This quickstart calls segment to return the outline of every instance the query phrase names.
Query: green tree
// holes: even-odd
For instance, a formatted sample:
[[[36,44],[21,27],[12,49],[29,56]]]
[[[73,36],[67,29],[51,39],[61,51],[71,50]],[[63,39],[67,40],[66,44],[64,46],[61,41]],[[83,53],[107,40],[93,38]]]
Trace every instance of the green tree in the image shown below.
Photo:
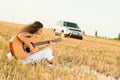
[[[95,32],[95,37],[97,37],[98,36],[98,32],[96,30]]]
[[[83,31],[83,35],[85,35],[85,31]]]
[[[118,40],[120,40],[120,32],[118,35]]]

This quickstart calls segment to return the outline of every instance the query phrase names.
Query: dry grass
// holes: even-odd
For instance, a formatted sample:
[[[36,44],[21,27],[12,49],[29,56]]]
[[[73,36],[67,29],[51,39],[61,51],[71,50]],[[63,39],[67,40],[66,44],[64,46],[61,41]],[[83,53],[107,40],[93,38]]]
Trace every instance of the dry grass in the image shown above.
[[[85,39],[81,40],[70,38],[64,38],[63,37],[62,42],[57,43],[53,43],[51,47],[57,60],[60,64],[62,64],[71,68],[73,68],[74,69],[69,71],[62,69],[64,68],[54,67],[52,68],[47,66],[47,63],[44,59],[42,62],[35,65],[24,65],[19,62],[19,60],[14,59],[11,61],[7,61],[7,59],[6,55],[9,51],[9,39],[14,35],[15,35],[20,28],[24,26],[23,25],[11,23],[4,22],[0,22],[0,80],[99,80],[99,76],[96,75],[92,73],[87,73],[80,69],[79,66],[83,65],[87,65],[88,66],[92,69],[94,69],[102,73],[116,77],[119,77],[120,75],[120,41],[114,40],[105,39],[92,37],[90,36],[84,36],[84,38]],[[41,41],[55,38],[60,36],[55,36],[53,35],[51,30],[47,29],[44,29],[43,34],[40,36],[39,37]]]

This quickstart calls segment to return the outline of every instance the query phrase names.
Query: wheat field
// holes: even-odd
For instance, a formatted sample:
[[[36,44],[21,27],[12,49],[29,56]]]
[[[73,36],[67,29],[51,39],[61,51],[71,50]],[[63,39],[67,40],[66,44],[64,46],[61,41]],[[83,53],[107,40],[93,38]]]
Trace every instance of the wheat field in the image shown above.
[[[46,60],[43,60],[39,63],[32,65],[34,64],[29,64],[27,65],[23,64],[18,60],[14,59],[10,61],[7,59],[6,55],[9,51],[9,42],[10,38],[16,34],[17,34],[18,30],[22,28],[25,25],[21,24],[13,23],[0,21],[0,80],[115,80],[119,79],[120,80],[120,41],[116,40],[99,38],[94,37],[90,36],[84,36],[83,40],[81,40],[73,38],[62,38],[62,41],[57,43],[53,43],[51,46],[52,51],[53,49],[53,54],[59,64],[66,66],[62,68],[60,67],[49,67]],[[57,36],[53,35],[52,30],[43,28],[43,34],[40,35],[39,38],[40,41],[47,40],[59,37],[60,36]],[[101,77],[101,75],[105,75],[105,77]],[[111,75],[114,78],[110,78]],[[94,71],[95,69],[96,73],[92,71]],[[87,69],[86,67],[87,65]]]

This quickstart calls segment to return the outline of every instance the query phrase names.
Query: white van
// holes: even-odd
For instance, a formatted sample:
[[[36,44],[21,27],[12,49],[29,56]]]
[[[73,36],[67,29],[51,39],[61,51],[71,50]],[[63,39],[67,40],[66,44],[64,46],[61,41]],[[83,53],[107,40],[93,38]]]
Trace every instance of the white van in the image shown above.
[[[66,21],[61,21],[57,22],[58,23],[54,26],[53,27],[53,32],[56,36],[56,34],[60,34],[61,36],[66,37],[71,36],[69,37],[73,36],[76,36],[80,39],[82,40],[83,38],[82,33],[82,29],[81,31],[80,27],[77,27],[79,26],[75,23]]]

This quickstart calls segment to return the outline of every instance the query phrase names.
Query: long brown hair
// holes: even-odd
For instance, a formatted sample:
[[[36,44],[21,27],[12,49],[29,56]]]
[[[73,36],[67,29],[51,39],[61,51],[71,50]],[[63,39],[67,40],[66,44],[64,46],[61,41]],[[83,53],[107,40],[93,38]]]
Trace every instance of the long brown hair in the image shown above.
[[[31,24],[26,26],[22,29],[21,28],[20,32],[28,32],[32,34],[36,32],[40,29],[43,28],[43,24],[41,22],[37,21],[35,21],[35,22]]]

